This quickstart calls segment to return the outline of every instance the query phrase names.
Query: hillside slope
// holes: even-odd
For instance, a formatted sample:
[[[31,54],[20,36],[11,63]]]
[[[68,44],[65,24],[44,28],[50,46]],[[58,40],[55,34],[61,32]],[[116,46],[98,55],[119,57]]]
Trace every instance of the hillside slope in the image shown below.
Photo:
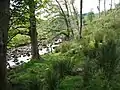
[[[80,40],[74,39],[76,40],[67,41],[61,44],[59,48],[56,49],[55,53],[46,55],[43,56],[44,60],[42,63],[38,61],[32,61],[21,66],[20,67],[10,71],[8,74],[13,90],[120,90],[120,58],[120,54],[119,56],[120,48],[120,9],[118,6],[116,9],[108,11],[106,16],[102,15],[101,18],[96,19],[88,25],[85,26],[83,32],[83,38]]]

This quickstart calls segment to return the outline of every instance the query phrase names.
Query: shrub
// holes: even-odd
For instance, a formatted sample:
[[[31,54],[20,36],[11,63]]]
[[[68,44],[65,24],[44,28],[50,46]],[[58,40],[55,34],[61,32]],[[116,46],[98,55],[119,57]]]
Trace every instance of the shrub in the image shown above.
[[[53,70],[57,73],[58,73],[60,78],[64,78],[65,75],[67,75],[71,74],[72,68],[74,67],[74,63],[70,60],[62,60],[58,61],[54,63],[53,64]]]
[[[11,71],[7,74],[9,74],[9,78],[12,86],[12,90],[40,90],[42,89],[44,85],[43,86],[44,82],[44,79],[43,81],[46,72],[46,68],[50,67],[46,64],[45,63],[41,63],[36,61],[32,62],[34,61],[27,63],[19,67],[14,70]]]
[[[108,80],[111,80],[113,76],[113,73],[114,75],[117,67],[118,67],[119,61],[119,57],[116,50],[117,46],[116,48],[116,44],[113,40],[111,41],[112,40],[109,41],[104,44],[103,45],[99,50],[101,51],[99,53],[98,51],[97,63],[100,69],[101,69]]]
[[[70,50],[71,46],[71,43],[66,41],[67,42],[65,42],[59,45],[61,46],[57,47],[55,52],[58,52],[65,53]]]
[[[58,73],[51,69],[49,69],[46,73],[45,78],[45,82],[46,86],[43,86],[48,90],[56,90],[59,84],[59,78]]]
[[[81,89],[82,85],[83,81],[82,82],[82,77],[80,76],[66,76],[65,79],[63,79],[59,86],[59,89],[57,90],[81,90],[79,89],[83,90]]]
[[[92,74],[91,72],[91,76],[93,77],[89,78],[88,78],[90,83],[88,84],[87,84],[86,88],[90,88],[86,90],[110,90],[108,89],[113,88],[113,84],[112,86],[113,81],[115,81],[115,77],[117,72],[117,69],[119,65],[119,56],[117,50],[117,46],[114,40],[109,40],[105,42],[100,46],[96,48],[91,49],[93,50],[88,50],[87,54],[85,55],[88,56],[90,60],[89,60],[88,64],[87,62],[85,62],[85,66],[86,64],[87,66],[86,70],[89,70],[90,69],[90,67],[93,72]],[[89,65],[93,65],[89,67],[88,67]],[[86,76],[90,76],[90,75],[86,75]],[[85,72],[88,73],[88,72],[89,71]],[[96,87],[93,86],[97,85],[96,86]],[[93,63],[90,62],[92,61]],[[115,89],[110,89],[113,90]]]

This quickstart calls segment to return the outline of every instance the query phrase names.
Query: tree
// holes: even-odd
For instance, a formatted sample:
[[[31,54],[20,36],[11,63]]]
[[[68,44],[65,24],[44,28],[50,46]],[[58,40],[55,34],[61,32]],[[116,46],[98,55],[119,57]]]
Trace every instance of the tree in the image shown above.
[[[32,57],[33,59],[37,59],[40,58],[38,50],[37,39],[36,21],[37,21],[35,16],[38,15],[34,12],[38,10],[39,10],[44,7],[49,0],[40,0],[42,1],[36,0],[31,0],[33,1],[27,0],[13,0],[11,1],[15,3],[13,4],[12,2],[11,16],[11,20],[10,24],[12,25],[9,26],[10,30],[9,28],[9,33],[12,33],[12,35],[10,34],[8,42],[14,37],[18,34],[30,36],[31,40],[31,47],[32,51],[31,49]]]
[[[112,2],[114,1],[111,0],[110,9],[112,9]]]
[[[36,7],[36,2],[33,0],[31,1],[30,1],[28,5],[29,7],[30,23],[30,33],[31,41],[31,45],[32,53],[31,51],[32,55],[32,59],[39,59],[39,54],[38,47],[37,36],[36,23],[35,11]]]
[[[28,12],[28,8],[23,0],[22,1],[20,0],[10,0],[13,2],[9,4],[11,5],[10,9],[10,21],[9,25],[8,38],[8,44],[11,43],[12,39],[17,35],[19,34],[24,35],[29,35],[28,31],[29,32],[28,28],[29,26],[29,19]]]
[[[12,4],[12,8],[13,8],[11,11],[11,23],[10,21],[11,26],[9,28],[9,32],[14,34],[12,35],[10,35],[8,42],[18,34],[26,35],[30,36],[31,40],[31,47],[32,51],[31,49],[32,57],[34,59],[38,59],[39,57],[39,55],[37,45],[37,38],[36,23],[35,13],[36,7],[36,2],[33,0],[30,2],[26,0],[13,0],[14,4]]]
[[[67,12],[67,16],[69,27],[73,37],[74,37],[74,33],[71,27],[71,24],[69,11],[69,4],[67,3],[70,3],[66,1],[68,0],[64,0],[64,2]]]
[[[88,13],[87,17],[90,22],[92,22],[94,17],[95,17],[95,15],[93,11],[92,10]]]
[[[80,30],[79,33],[81,39],[82,37],[82,12],[83,4],[83,0],[80,0]]]
[[[9,22],[9,5],[10,1],[8,0],[0,0],[0,90],[7,90],[7,77],[6,72],[7,74],[6,69],[6,59],[7,45],[8,30]]]
[[[72,30],[70,22],[70,18],[68,4],[66,3],[69,3],[65,0],[64,1],[65,8],[67,11],[67,15],[66,13],[62,7],[59,1],[57,0],[55,1],[57,2],[59,9],[60,7],[60,11],[59,11],[61,15],[62,15],[67,27],[67,39],[70,39],[71,32],[74,37],[74,35],[73,30]]]
[[[106,16],[106,0],[104,0],[104,12]]]
[[[74,5],[75,1],[76,0],[71,0],[71,3],[74,14],[75,18],[75,20],[78,32],[79,32],[79,28],[80,30],[79,25],[79,16],[78,18],[79,15]]]
[[[101,0],[98,0],[98,4],[99,3],[97,7],[97,8],[99,12],[99,19],[100,17],[100,13],[101,11],[100,7],[101,9],[100,4]]]

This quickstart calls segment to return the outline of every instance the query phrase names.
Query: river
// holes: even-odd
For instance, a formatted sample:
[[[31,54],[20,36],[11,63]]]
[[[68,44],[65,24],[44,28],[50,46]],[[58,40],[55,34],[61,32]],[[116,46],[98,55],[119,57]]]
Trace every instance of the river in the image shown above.
[[[24,63],[26,63],[30,61],[32,56],[31,53],[31,46],[29,43],[28,45],[19,47],[12,49],[8,50],[7,53],[7,66],[8,70],[10,68],[15,68],[15,67],[20,65]],[[38,45],[39,53],[41,55],[43,55],[54,51],[56,47],[58,47],[61,42],[62,44],[62,39],[57,39],[59,40],[54,41],[54,43],[50,44],[52,43],[45,45],[47,46],[44,46]]]

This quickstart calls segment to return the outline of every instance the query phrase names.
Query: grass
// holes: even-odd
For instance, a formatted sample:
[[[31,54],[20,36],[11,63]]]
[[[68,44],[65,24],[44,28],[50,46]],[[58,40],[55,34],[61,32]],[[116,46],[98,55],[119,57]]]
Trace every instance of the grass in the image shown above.
[[[63,79],[60,85],[58,90],[80,90],[81,87],[82,89],[82,84],[83,80],[82,82],[82,77],[78,76],[66,76],[65,79]]]

